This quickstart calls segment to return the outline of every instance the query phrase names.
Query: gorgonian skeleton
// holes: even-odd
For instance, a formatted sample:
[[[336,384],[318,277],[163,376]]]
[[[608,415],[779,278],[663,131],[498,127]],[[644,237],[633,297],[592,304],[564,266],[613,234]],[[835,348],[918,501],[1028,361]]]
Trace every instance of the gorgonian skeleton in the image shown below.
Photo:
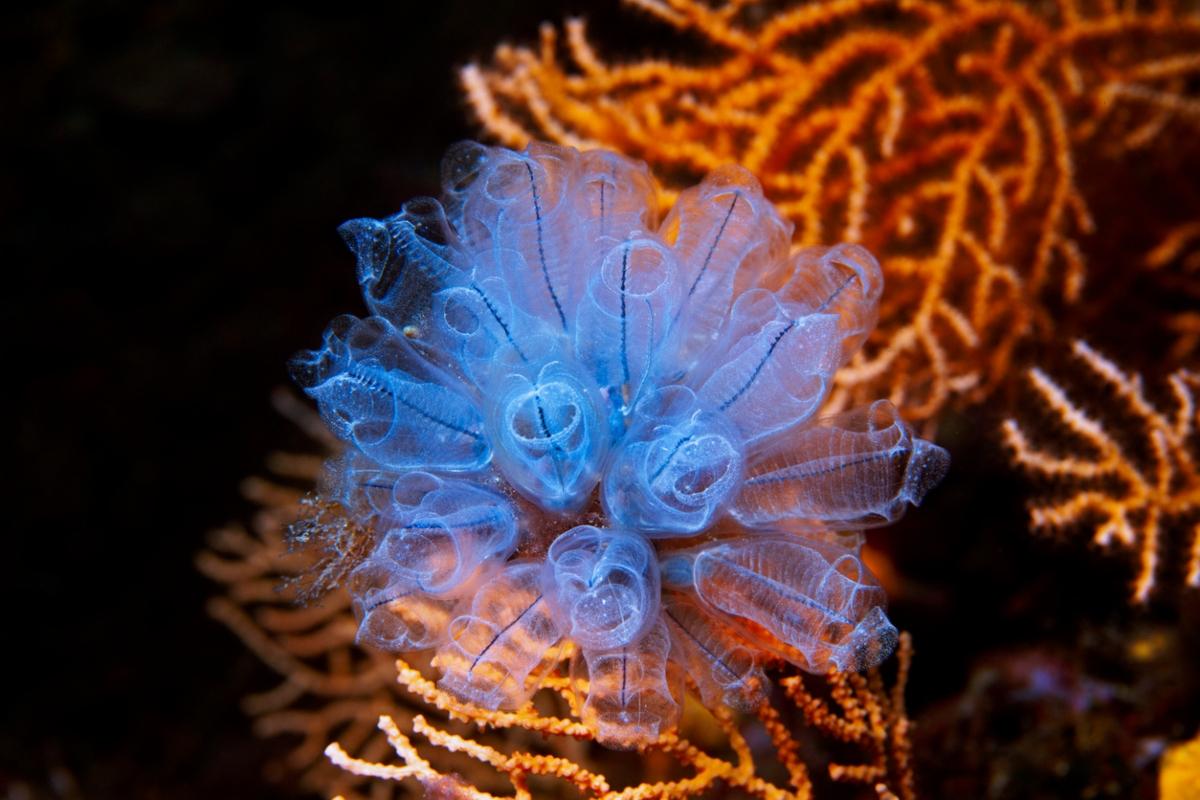
[[[323,348],[296,357],[292,372],[348,447],[327,468],[321,491],[374,537],[373,551],[348,577],[364,644],[397,652],[434,648],[442,686],[467,701],[492,709],[520,707],[566,651],[587,681],[582,714],[602,742],[634,747],[667,731],[678,717],[685,675],[706,704],[750,707],[765,696],[764,662],[781,658],[811,672],[863,669],[885,659],[897,641],[881,588],[859,558],[862,529],[894,520],[943,476],[949,462],[945,451],[916,437],[887,401],[825,418],[815,416],[828,398],[835,371],[853,356],[873,327],[883,280],[874,257],[855,244],[790,252],[791,233],[750,174],[736,166],[719,169],[681,196],[659,225],[654,182],[644,165],[607,152],[534,144],[521,153],[463,142],[443,162],[443,200],[415,199],[389,219],[348,221],[340,230],[355,253],[369,318],[339,317],[326,332]]]

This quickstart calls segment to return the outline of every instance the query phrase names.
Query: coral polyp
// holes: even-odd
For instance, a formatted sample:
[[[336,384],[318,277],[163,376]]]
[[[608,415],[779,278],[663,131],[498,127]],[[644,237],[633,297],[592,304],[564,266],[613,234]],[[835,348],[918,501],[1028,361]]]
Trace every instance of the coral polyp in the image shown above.
[[[368,556],[347,572],[363,644],[396,652],[434,648],[443,690],[490,710],[518,708],[535,692],[540,677],[569,652],[580,680],[582,718],[600,741],[619,748],[647,744],[675,725],[685,682],[710,706],[755,707],[765,695],[764,663],[783,659],[811,672],[867,669],[888,656],[897,642],[880,587],[858,556],[862,529],[893,521],[943,476],[949,461],[944,449],[915,437],[888,402],[821,418],[837,369],[854,355],[874,324],[883,282],[878,263],[855,244],[790,252],[792,231],[747,171],[725,166],[682,194],[660,224],[654,181],[645,166],[612,153],[533,144],[522,153],[463,142],[443,162],[443,198],[412,200],[387,220],[351,220],[340,229],[355,254],[369,318],[339,317],[326,333],[323,347],[295,358],[292,372],[347,448],[328,464],[320,492],[372,536]]]

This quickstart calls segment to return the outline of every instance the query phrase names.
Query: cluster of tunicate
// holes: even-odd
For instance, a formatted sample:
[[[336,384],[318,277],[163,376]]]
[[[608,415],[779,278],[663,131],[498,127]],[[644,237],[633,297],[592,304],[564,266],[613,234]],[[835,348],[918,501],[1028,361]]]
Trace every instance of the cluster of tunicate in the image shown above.
[[[344,223],[370,316],[335,319],[320,349],[296,357],[292,371],[347,448],[328,468],[323,491],[374,536],[374,549],[349,577],[363,644],[395,651],[434,649],[442,686],[465,701],[494,710],[519,708],[568,651],[587,688],[582,717],[602,742],[628,748],[654,739],[675,724],[686,677],[707,704],[752,707],[765,695],[764,662],[785,659],[810,672],[863,669],[887,657],[896,641],[881,588],[859,558],[860,529],[894,520],[941,478],[948,460],[944,450],[917,438],[885,400],[844,414],[820,417],[837,369],[853,356],[872,328],[883,281],[875,258],[855,244],[790,252],[791,233],[750,174],[737,167],[721,168],[682,194],[660,224],[653,180],[643,165],[612,153],[534,144],[521,153],[466,142],[451,149],[443,164],[443,198],[410,200],[395,216]]]

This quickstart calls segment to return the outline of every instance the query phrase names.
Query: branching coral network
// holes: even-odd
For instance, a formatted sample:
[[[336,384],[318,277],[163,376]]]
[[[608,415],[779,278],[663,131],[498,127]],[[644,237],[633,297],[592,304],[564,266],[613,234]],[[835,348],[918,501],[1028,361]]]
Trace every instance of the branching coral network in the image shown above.
[[[491,66],[469,65],[460,75],[466,96],[485,130],[510,147],[545,138],[579,147],[608,147],[647,161],[658,175],[678,176],[677,187],[723,163],[737,162],[754,172],[783,213],[797,223],[798,242],[859,241],[881,257],[887,283],[878,329],[862,354],[837,377],[849,402],[886,394],[911,417],[930,418],[954,398],[978,399],[1006,375],[1020,341],[1053,330],[1053,310],[1080,298],[1088,271],[1079,238],[1094,227],[1077,175],[1076,152],[1080,144],[1099,140],[1107,151],[1143,151],[1171,128],[1200,126],[1200,103],[1193,94],[1200,67],[1200,18],[1162,3],[1144,11],[1131,4],[968,2],[845,0],[773,10],[758,2],[735,0],[711,6],[697,0],[626,0],[635,8],[704,43],[695,61],[648,60],[609,64],[591,46],[582,20],[568,20],[563,43],[555,27],[542,26],[540,49],[501,45]]]
[[[419,714],[412,720],[413,731],[441,750],[465,754],[505,775],[513,786],[515,798],[530,799],[530,776],[549,776],[572,785],[584,796],[614,800],[692,797],[720,786],[771,800],[813,797],[813,784],[795,736],[772,705],[763,702],[754,712],[787,774],[786,789],[762,778],[751,746],[732,713],[719,707],[712,718],[726,738],[731,757],[717,757],[673,731],[642,748],[642,754],[659,751],[687,769],[688,774],[679,778],[615,789],[606,777],[566,758],[530,752],[507,752],[448,731]],[[783,691],[813,729],[828,737],[855,745],[866,759],[859,763],[830,763],[827,771],[832,780],[865,785],[884,800],[906,800],[916,795],[910,761],[909,722],[905,714],[903,695],[912,652],[910,637],[902,635],[898,656],[900,670],[891,689],[886,689],[877,668],[864,675],[846,672],[829,674],[830,699],[812,694],[799,674],[782,680]],[[554,694],[569,712],[565,717],[540,713],[531,703],[516,712],[493,711],[462,703],[401,660],[397,662],[398,680],[406,691],[457,720],[474,723],[484,730],[529,730],[547,736],[593,740],[595,733],[580,721],[579,690],[567,676],[552,676],[542,682],[543,692]],[[384,781],[416,780],[432,796],[449,796],[488,800],[497,800],[496,796],[468,784],[460,776],[439,771],[424,758],[391,716],[381,715],[379,725],[402,764],[391,764],[351,756],[340,743],[332,743],[325,752],[332,762],[351,773]]]
[[[1200,442],[1196,392],[1200,385],[1200,375],[1187,369],[1174,372],[1167,381],[1171,405],[1164,409],[1155,406],[1148,397],[1140,375],[1126,373],[1082,341],[1076,341],[1072,350],[1092,378],[1101,382],[1115,402],[1107,411],[1111,424],[1072,398],[1059,382],[1037,367],[1028,372],[1033,391],[1079,449],[1062,452],[1032,442],[1024,424],[1014,419],[1006,420],[1002,432],[1017,464],[1039,480],[1057,484],[1059,491],[1030,504],[1031,524],[1036,529],[1052,531],[1080,527],[1091,527],[1094,542],[1102,547],[1128,549],[1137,553],[1138,567],[1132,590],[1133,600],[1147,602],[1159,576],[1172,555],[1164,550],[1168,532],[1180,530],[1186,543],[1181,558],[1186,585],[1200,589]]]

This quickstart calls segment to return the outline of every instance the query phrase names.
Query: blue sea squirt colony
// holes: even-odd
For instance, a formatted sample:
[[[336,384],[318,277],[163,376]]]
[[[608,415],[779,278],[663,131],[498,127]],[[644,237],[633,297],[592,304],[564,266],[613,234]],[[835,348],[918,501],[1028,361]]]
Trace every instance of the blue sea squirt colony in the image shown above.
[[[294,358],[293,373],[347,447],[327,468],[321,491],[374,537],[371,553],[348,577],[364,644],[397,652],[434,648],[442,686],[464,700],[490,709],[519,707],[531,697],[540,676],[571,652],[573,670],[587,677],[582,719],[606,745],[629,748],[657,738],[677,721],[685,677],[709,706],[754,707],[767,691],[762,664],[783,659],[811,672],[863,669],[889,656],[898,635],[884,613],[885,594],[860,559],[861,529],[893,521],[943,476],[949,462],[945,451],[916,437],[888,402],[820,418],[836,370],[856,352],[873,325],[882,281],[877,261],[861,247],[845,244],[790,253],[791,232],[748,172],[736,167],[721,168],[681,195],[660,225],[653,181],[645,165],[608,152],[534,144],[521,153],[464,142],[450,150],[443,163],[443,199],[412,199],[393,217],[346,222],[341,231],[355,253],[369,318],[336,318],[319,349]]]

